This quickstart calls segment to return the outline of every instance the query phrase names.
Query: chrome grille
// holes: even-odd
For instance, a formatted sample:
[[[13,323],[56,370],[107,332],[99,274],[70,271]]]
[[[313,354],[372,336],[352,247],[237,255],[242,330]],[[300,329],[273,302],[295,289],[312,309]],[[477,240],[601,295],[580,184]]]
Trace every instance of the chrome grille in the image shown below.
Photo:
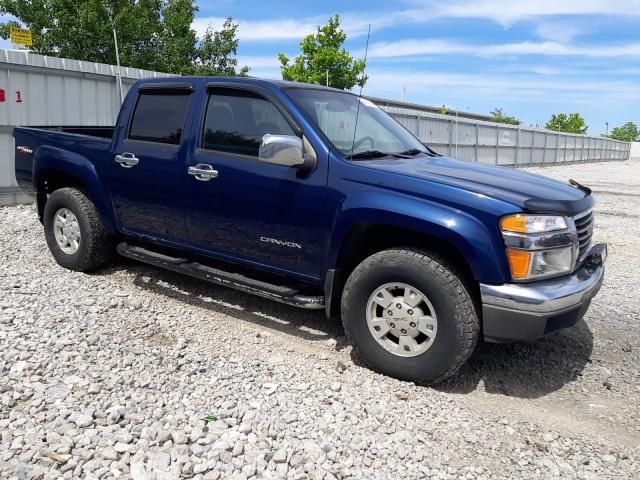
[[[578,261],[581,262],[587,254],[591,245],[593,230],[593,213],[590,209],[573,216],[577,232],[579,246]]]

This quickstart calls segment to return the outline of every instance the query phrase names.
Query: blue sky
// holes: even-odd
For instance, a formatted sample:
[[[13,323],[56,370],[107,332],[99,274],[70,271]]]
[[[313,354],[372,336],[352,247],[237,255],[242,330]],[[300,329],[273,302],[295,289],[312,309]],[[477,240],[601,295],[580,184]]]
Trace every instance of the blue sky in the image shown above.
[[[370,77],[363,93],[398,100],[404,85],[407,101],[487,113],[497,106],[528,124],[545,123],[552,113],[577,111],[585,115],[591,134],[604,133],[607,120],[611,128],[630,120],[640,124],[640,0],[452,0],[439,2],[424,0],[378,1],[311,1],[201,0],[194,28],[201,34],[210,23],[215,29],[230,15],[239,23],[239,61],[250,66],[253,76],[281,78],[276,53],[282,52],[290,56],[297,54],[300,39],[338,12],[348,36],[347,47],[355,56],[363,57],[367,27],[371,23],[371,34],[367,72]]]

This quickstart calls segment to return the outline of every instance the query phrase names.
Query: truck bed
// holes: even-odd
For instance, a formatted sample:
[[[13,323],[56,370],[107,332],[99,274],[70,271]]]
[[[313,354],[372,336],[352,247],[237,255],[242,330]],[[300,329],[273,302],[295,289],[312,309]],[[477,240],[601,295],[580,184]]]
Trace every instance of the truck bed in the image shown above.
[[[111,139],[115,128],[114,126],[30,126],[25,128],[36,129],[43,130],[89,136]]]
[[[72,152],[89,158],[93,161],[98,161],[109,152],[115,127],[109,126],[31,126],[29,127],[15,127],[13,133],[15,140],[15,167],[16,181],[25,193],[34,194],[36,189],[34,183],[34,164],[35,154],[41,146]]]

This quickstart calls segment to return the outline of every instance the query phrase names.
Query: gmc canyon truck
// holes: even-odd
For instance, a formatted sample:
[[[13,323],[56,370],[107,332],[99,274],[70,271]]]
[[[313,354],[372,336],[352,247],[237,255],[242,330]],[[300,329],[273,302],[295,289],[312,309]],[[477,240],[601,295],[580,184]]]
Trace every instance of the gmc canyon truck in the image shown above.
[[[324,309],[329,318],[341,317],[347,336],[370,367],[399,379],[434,384],[454,374],[467,361],[480,338],[493,342],[532,340],[574,325],[584,314],[602,282],[607,245],[592,245],[593,199],[589,189],[571,180],[569,185],[513,169],[454,160],[435,153],[372,102],[348,92],[313,85],[245,78],[177,78],[140,80],[129,90],[114,128],[90,127],[15,128],[15,177],[24,190],[34,194],[49,250],[61,267],[86,272],[107,263],[113,252],[155,266],[306,309]]]

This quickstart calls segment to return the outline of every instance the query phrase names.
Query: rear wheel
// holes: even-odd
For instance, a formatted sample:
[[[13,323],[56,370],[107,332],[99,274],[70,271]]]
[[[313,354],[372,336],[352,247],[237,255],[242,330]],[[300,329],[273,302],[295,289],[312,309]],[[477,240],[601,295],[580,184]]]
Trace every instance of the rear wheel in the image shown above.
[[[103,265],[112,257],[115,243],[113,236],[104,229],[94,205],[83,192],[74,188],[63,188],[52,192],[45,206],[43,220],[46,240],[49,248],[57,263],[66,268],[79,271],[88,271]]]
[[[447,261],[429,253],[402,249],[392,249],[379,252],[366,259],[354,269],[346,283],[342,300],[342,317],[346,333],[367,364],[376,370],[400,379],[424,383],[437,383],[456,373],[467,360],[475,347],[479,334],[479,322],[469,291],[465,288],[463,279]]]

